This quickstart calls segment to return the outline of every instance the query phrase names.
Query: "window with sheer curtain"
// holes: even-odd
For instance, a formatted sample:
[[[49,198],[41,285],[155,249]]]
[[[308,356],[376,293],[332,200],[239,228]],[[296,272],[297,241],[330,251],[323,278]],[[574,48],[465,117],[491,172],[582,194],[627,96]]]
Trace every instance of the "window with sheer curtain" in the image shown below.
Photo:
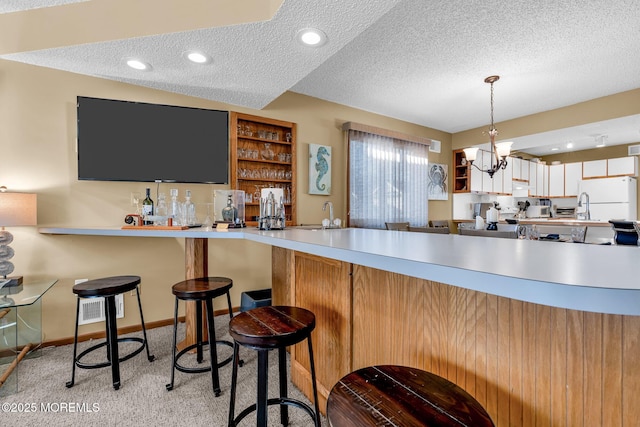
[[[428,145],[352,129],[348,129],[349,165],[349,226],[364,228],[385,228],[385,222],[409,222],[411,226],[427,226],[428,219]]]

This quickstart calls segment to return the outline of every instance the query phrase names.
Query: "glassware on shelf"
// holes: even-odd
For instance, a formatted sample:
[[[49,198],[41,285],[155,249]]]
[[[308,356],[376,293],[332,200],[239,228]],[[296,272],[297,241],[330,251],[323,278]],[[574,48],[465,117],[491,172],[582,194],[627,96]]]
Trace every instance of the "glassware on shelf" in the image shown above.
[[[158,202],[156,210],[156,214],[157,218],[154,222],[154,225],[161,226],[166,226],[168,223],[167,218],[168,212],[168,208],[166,202],[166,198],[165,193],[160,193],[158,197]]]
[[[264,146],[263,150],[261,152],[262,159],[267,160],[273,160],[275,155],[273,150],[271,148],[271,144],[269,143],[265,143]]]
[[[185,203],[184,201],[183,214],[184,220],[183,224],[188,226],[196,224],[196,220],[195,205],[191,200],[191,191],[186,189]]]

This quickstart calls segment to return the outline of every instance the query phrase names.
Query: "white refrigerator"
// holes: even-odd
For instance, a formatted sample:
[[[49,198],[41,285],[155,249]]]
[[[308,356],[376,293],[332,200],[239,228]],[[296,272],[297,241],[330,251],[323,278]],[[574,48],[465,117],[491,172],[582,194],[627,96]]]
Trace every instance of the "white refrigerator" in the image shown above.
[[[636,178],[630,177],[612,177],[610,178],[604,178],[581,180],[579,183],[579,195],[584,192],[588,194],[590,205],[590,216],[592,220],[598,220],[607,221],[611,219],[637,220],[637,182]],[[586,209],[585,201],[583,197],[583,206],[577,208],[577,212],[582,212]]]

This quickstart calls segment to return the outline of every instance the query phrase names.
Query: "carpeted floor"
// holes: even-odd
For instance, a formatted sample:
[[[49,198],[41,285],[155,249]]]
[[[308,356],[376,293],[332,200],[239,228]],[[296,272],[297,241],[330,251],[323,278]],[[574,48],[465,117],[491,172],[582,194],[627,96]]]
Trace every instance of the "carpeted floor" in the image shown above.
[[[219,369],[222,393],[217,399],[213,393],[210,373],[189,374],[176,371],[174,390],[168,392],[164,386],[170,381],[172,327],[163,327],[147,331],[151,352],[157,358],[150,364],[144,351],[121,365],[121,388],[113,390],[110,367],[92,370],[76,369],[75,387],[66,388],[65,384],[71,377],[72,345],[42,348],[40,357],[22,360],[18,368],[18,393],[0,397],[0,425],[25,425],[82,427],[91,426],[227,426],[232,366],[229,364]],[[256,402],[257,357],[254,351],[241,348],[241,357],[245,363],[239,370],[236,415],[244,408]],[[270,355],[269,396],[274,397],[278,394],[277,353],[273,351]],[[312,426],[312,421],[306,412],[296,408],[289,408],[291,426]],[[217,339],[228,339],[228,316],[222,316],[216,324]],[[269,426],[279,426],[279,408],[272,405],[269,409]],[[299,390],[290,383],[289,396],[310,403]],[[232,349],[225,346],[218,346],[218,358],[222,360],[232,354]],[[255,426],[255,413],[242,420],[240,426]],[[106,352],[99,350],[82,360],[90,363],[94,355],[102,357]],[[97,342],[79,343],[79,352]],[[180,324],[178,335],[179,341],[184,335],[184,324]],[[121,354],[135,344],[121,344]],[[141,332],[130,335],[141,336]]]

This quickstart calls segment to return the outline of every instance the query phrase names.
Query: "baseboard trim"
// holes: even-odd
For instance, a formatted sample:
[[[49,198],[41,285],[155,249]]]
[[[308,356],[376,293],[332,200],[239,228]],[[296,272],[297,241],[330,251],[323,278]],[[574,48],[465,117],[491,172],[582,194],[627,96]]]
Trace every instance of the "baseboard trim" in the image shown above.
[[[74,340],[73,336],[54,340],[43,341],[40,347],[59,346],[73,344]],[[93,339],[103,339],[107,336],[105,331],[97,331],[95,332],[89,333],[78,336],[78,342],[81,342]],[[146,329],[148,330],[160,327],[168,326],[173,324],[173,318],[165,319],[152,322],[145,322]],[[142,329],[141,324],[118,328],[118,335],[131,333],[141,331]],[[214,316],[228,314],[228,309],[214,310]],[[184,323],[185,317],[180,315],[178,319],[179,323]],[[239,311],[239,307],[234,307],[233,310],[235,312]]]

